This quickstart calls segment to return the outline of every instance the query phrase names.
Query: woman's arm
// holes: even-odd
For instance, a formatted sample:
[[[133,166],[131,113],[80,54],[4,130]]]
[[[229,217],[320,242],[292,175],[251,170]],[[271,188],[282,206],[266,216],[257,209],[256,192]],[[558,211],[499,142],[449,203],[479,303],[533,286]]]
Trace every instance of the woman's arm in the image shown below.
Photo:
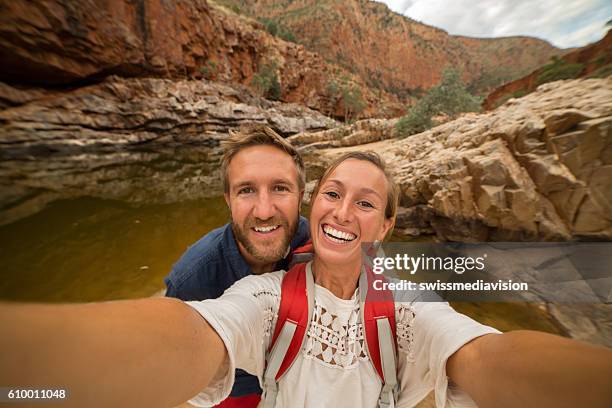
[[[0,385],[24,388],[32,387],[63,388],[70,394],[65,406],[84,407],[138,406],[157,407],[174,406],[192,397],[204,388],[220,369],[227,369],[224,361],[227,357],[227,352],[219,336],[195,310],[177,299],[151,298],[138,300],[68,305],[34,305],[0,304],[0,348],[2,355],[0,362]]]
[[[448,376],[474,399],[479,407],[601,407],[612,407],[612,350],[605,348],[591,345],[549,334],[531,331],[515,331],[502,334],[492,334],[479,337],[463,346],[449,358],[446,368]]]

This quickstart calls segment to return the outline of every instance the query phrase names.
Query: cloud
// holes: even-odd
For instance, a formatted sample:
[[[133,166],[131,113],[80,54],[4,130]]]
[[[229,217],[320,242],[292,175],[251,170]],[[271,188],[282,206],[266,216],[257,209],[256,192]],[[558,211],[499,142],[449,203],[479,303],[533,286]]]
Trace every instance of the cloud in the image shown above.
[[[479,37],[492,37],[524,35],[542,38],[561,48],[581,46],[601,39],[606,31],[605,23],[612,17],[612,3],[607,0],[538,0],[481,0],[476,2],[468,0],[381,0],[393,10],[414,19],[443,29],[452,34]]]

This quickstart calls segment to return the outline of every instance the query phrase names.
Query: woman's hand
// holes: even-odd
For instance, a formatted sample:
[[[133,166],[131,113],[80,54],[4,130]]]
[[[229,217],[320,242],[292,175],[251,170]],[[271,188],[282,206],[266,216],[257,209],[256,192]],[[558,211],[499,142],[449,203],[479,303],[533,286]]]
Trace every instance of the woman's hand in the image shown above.
[[[475,339],[465,345],[451,356],[446,364],[447,375],[473,398],[479,407],[599,407],[606,408],[612,406],[612,350],[544,333],[532,331],[514,331],[502,334],[490,334]]]
[[[228,368],[223,362],[228,356],[220,337],[197,312],[179,300],[166,298],[147,299],[85,304],[53,305],[0,304],[0,348],[2,355],[0,370],[0,385],[24,388],[66,388],[69,396],[64,406],[85,407],[135,406],[160,407],[175,406],[192,397],[206,386],[221,367]]]

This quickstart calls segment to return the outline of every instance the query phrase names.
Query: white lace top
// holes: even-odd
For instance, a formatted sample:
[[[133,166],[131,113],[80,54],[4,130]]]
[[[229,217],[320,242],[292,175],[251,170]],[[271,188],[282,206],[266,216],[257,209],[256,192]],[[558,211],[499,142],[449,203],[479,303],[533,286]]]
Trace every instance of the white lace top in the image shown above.
[[[359,299],[357,291],[350,300],[339,299],[323,287],[316,285],[313,317],[304,346],[294,363],[281,379],[276,403],[276,407],[373,407],[377,405],[381,384],[364,350],[364,332],[359,316]],[[399,396],[396,407],[410,407],[416,405],[434,388],[437,406],[475,406],[468,396],[457,387],[449,386],[445,371],[446,359],[464,344],[481,335],[500,332],[454,311],[446,302],[415,302],[411,303],[396,303]],[[189,403],[198,406],[213,406],[227,397],[233,385],[235,368],[240,368],[258,377],[262,385],[265,365],[265,355],[277,317],[284,270],[257,276],[249,276],[237,282],[218,299],[187,303],[200,313],[218,333],[226,346],[229,356],[229,366],[223,377],[214,379],[211,384]]]

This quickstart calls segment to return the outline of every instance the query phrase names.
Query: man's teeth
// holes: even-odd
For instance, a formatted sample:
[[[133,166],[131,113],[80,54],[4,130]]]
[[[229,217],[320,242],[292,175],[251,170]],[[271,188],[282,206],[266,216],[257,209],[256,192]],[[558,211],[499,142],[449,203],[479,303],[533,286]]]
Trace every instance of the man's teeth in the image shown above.
[[[258,227],[254,227],[254,230],[258,232],[269,232],[274,230],[278,228],[280,226],[278,225],[273,225],[271,226],[266,226]]]
[[[342,243],[356,239],[356,235],[346,232],[339,231],[328,225],[324,225],[323,229],[327,236],[335,242]]]

